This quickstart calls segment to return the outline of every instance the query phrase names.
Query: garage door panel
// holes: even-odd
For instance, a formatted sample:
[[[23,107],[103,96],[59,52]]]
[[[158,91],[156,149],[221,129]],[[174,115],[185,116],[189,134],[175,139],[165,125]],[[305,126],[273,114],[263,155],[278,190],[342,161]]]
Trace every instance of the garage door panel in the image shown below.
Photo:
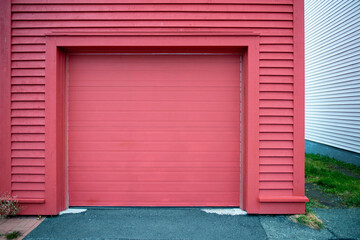
[[[158,111],[140,111],[134,112],[130,111],[124,112],[126,111],[76,111],[70,112],[73,121],[96,121],[107,122],[108,120],[115,121],[124,122],[131,121],[134,119],[140,119],[143,121],[154,121],[159,122],[170,121],[189,121],[193,122],[200,121],[204,121],[204,119],[208,119],[207,121],[211,122],[228,121],[232,122],[236,121],[240,122],[240,117],[237,112],[228,112],[225,114],[219,114],[219,112],[185,112],[173,111],[169,112],[165,111],[160,112]]]
[[[203,203],[205,202],[193,200],[192,202],[178,202],[174,201],[168,202],[162,202],[156,201],[150,202],[140,201],[142,200],[136,201],[137,202],[131,201],[125,202],[119,199],[119,200],[113,202],[101,201],[95,201],[93,202],[89,201],[85,203],[80,199],[78,202],[74,201],[73,200],[72,206],[117,206],[138,207],[156,207],[160,206],[173,207],[187,207],[190,205],[194,207],[202,207],[206,206],[211,207],[218,207],[218,201],[209,202]],[[231,207],[236,207],[239,205],[235,205],[232,203],[236,200],[235,199],[231,199],[223,203],[222,206]]]
[[[181,185],[182,182],[209,182],[209,184],[212,182],[226,182],[230,185],[234,185],[236,178],[234,177],[228,177],[228,175],[238,175],[238,171],[234,171],[228,170],[221,173],[217,173],[215,168],[211,168],[207,171],[203,170],[197,170],[189,171],[189,169],[184,170],[180,171],[173,168],[166,168],[170,171],[161,171],[161,169],[155,168],[148,168],[145,170],[139,170],[135,169],[138,172],[133,173],[128,171],[134,170],[134,169],[128,168],[116,173],[108,171],[102,171],[101,169],[97,171],[91,170],[84,170],[80,168],[77,170],[72,170],[68,173],[75,175],[80,175],[75,178],[71,178],[71,181],[86,181],[91,186],[94,181],[102,182],[104,187],[106,187],[107,183],[112,181],[121,182],[151,182],[155,185],[157,185],[157,182],[177,182]],[[72,186],[68,189],[72,190]],[[113,172],[114,170],[118,168],[114,168]],[[236,182],[238,182],[238,178]]]
[[[101,194],[94,192],[72,192],[72,206],[80,206],[84,205],[89,206],[129,206],[178,206],[218,206],[221,201],[223,206],[238,206],[238,204],[233,204],[239,201],[236,196],[236,192],[202,193],[195,193],[181,192],[183,193],[175,192],[154,192],[148,193],[130,192],[101,192]],[[113,199],[111,202],[103,199]],[[196,199],[207,199],[202,201]],[[183,199],[183,201],[178,201],[178,199]],[[138,201],[134,201],[134,199],[139,199]],[[83,199],[87,199],[84,203]]]
[[[239,87],[240,85],[239,83],[229,82],[225,81],[221,82],[217,79],[223,79],[229,76],[227,75],[239,76],[240,73],[236,72],[231,74],[227,73],[210,73],[205,74],[214,77],[214,75],[220,75],[214,80],[201,80],[197,77],[192,76],[182,81],[178,80],[178,82],[175,77],[172,77],[167,80],[155,79],[152,84],[147,80],[143,78],[141,79],[127,79],[123,78],[117,81],[113,80],[103,79],[105,78],[94,80],[74,80],[70,87],[102,87],[105,83],[107,86],[120,87],[134,87],[138,86],[149,87],[198,87],[204,85],[208,87]]]
[[[70,205],[109,206],[238,206],[240,194],[240,61],[239,55],[155,55],[90,55],[71,55],[69,61],[68,121],[69,197]]]
[[[203,182],[158,182],[155,184],[152,182],[141,183],[137,182],[105,182],[107,183],[92,181],[94,182],[73,182],[71,191],[78,192],[143,192],[171,192],[175,189],[179,192],[236,192],[239,187],[239,183],[225,182],[214,182],[210,184]]]
[[[72,54],[71,56],[69,68],[71,71],[84,70],[88,70],[88,69],[101,71],[118,70],[124,71],[143,70],[155,71],[157,70],[162,71],[171,70],[171,72],[178,71],[179,67],[184,70],[188,70],[196,74],[199,72],[193,70],[204,70],[213,69],[212,66],[215,65],[220,66],[215,70],[227,69],[225,70],[240,71],[238,67],[239,54],[208,54],[204,53],[196,54],[152,54],[148,55],[144,54],[109,54],[109,55],[99,54],[99,58],[94,55],[88,54]],[[99,65],[99,59],[101,59],[101,65]],[[154,65],[156,65],[156,69],[154,69]],[[204,61],[205,57],[207,61]],[[153,64],[149,64],[150,61]]]
[[[214,55],[202,56],[193,56],[190,58],[194,59],[189,62],[189,55],[184,57],[184,61],[178,61],[175,59],[182,56],[162,56],[163,59],[167,58],[168,60],[165,66],[164,60],[155,60],[154,56],[148,57],[144,56],[140,59],[137,55],[133,57],[129,56],[124,57],[122,56],[113,56],[101,57],[102,60],[109,59],[107,66],[105,61],[100,65],[96,62],[85,63],[79,64],[78,61],[86,61],[86,55],[77,60],[72,56],[70,60],[71,65],[68,69],[75,74],[80,71],[84,71],[91,70],[93,73],[106,72],[116,73],[118,75],[107,75],[111,78],[114,78],[118,76],[123,76],[127,77],[127,75],[120,75],[126,72],[134,73],[132,72],[136,71],[149,73],[161,71],[155,74],[165,74],[159,76],[173,76],[168,74],[178,71],[180,64],[183,71],[190,72],[194,75],[200,75],[209,70],[215,72],[223,70],[234,72],[240,72],[240,68],[234,68],[238,66],[236,62],[240,55],[228,56],[230,55],[218,56]],[[212,65],[217,65],[217,68],[208,68]],[[82,77],[81,72],[80,75],[73,75],[76,77]],[[207,58],[206,62],[203,62],[204,58]],[[153,65],[157,65],[156,69],[154,69]],[[151,61],[151,65],[147,63]],[[132,77],[133,75],[128,76]]]
[[[216,102],[220,101],[227,102],[240,102],[240,96],[234,92],[231,88],[224,87],[220,88],[209,87],[208,89],[182,89],[174,88],[170,89],[167,87],[160,88],[156,87],[144,89],[146,88],[131,89],[129,88],[111,87],[74,87],[69,89],[69,95],[72,100],[95,101],[155,101],[153,102],[162,101],[174,101],[191,102],[195,101]],[[122,94],[118,94],[120,90]]]
[[[240,106],[240,102],[233,102],[233,104],[229,104],[229,102],[215,102],[211,105],[206,102],[196,102],[194,101],[189,104],[188,101],[184,102],[178,101],[158,101],[154,102],[140,101],[120,101],[115,104],[108,105],[106,101],[72,101],[72,103],[69,107],[69,111],[130,111],[173,111],[175,109],[181,112],[184,111],[198,111],[205,112],[203,111],[218,112],[239,112]]]
[[[90,131],[88,130],[82,134],[72,133],[74,132],[68,133],[71,140],[76,142],[83,141],[96,141],[100,142],[119,141],[168,141],[173,142],[194,141],[217,142],[223,142],[240,141],[240,135],[236,132],[232,131],[202,132],[180,131],[169,134],[169,131],[103,131]]]
[[[88,151],[92,152],[97,151],[115,151],[119,152],[123,151],[150,152],[160,152],[164,151],[167,152],[172,151],[176,152],[180,151],[193,152],[234,152],[238,151],[239,147],[239,142],[144,142],[136,141],[132,142],[128,141],[116,142],[77,142],[69,141],[69,145],[71,145],[73,149],[76,149],[76,151]]]
[[[87,132],[95,131],[99,131],[110,132],[108,131],[127,132],[148,131],[155,132],[160,131],[183,132],[212,132],[216,133],[218,132],[225,131],[225,132],[229,131],[240,132],[240,126],[234,126],[233,124],[230,126],[195,126],[164,126],[168,124],[166,122],[161,126],[141,126],[138,122],[134,121],[139,125],[135,126],[110,126],[109,124],[105,125],[104,124],[100,125],[98,124],[93,126],[89,126],[89,124],[81,124],[81,122],[71,121],[71,125],[69,127],[70,132],[83,131]]]
[[[123,168],[127,167],[131,168],[138,167],[152,167],[159,168],[163,167],[174,168],[201,168],[205,167],[210,168],[217,168],[221,167],[228,168],[232,168],[234,169],[239,168],[239,163],[234,160],[238,159],[215,159],[218,161],[207,161],[207,159],[203,161],[186,161],[188,162],[181,161],[181,157],[177,162],[175,159],[171,159],[167,158],[162,161],[155,159],[147,161],[130,161],[133,159],[127,159],[127,161],[119,161],[120,159],[124,159],[124,157],[111,161],[107,161],[102,158],[98,159],[94,161],[87,161],[72,163],[69,167],[95,167],[110,166],[116,168],[120,167]],[[190,156],[182,156],[182,158],[188,157]],[[236,154],[239,155],[239,153]]]
[[[201,162],[209,164],[213,162],[219,162],[224,163],[231,162],[235,164],[239,164],[239,152],[157,152],[156,155],[149,152],[117,152],[99,151],[95,152],[83,151],[73,151],[69,151],[69,156],[72,159],[78,159],[75,161],[69,161],[69,166],[75,166],[84,162],[89,162],[90,165],[93,162],[97,162],[100,164],[103,162],[109,162],[128,163],[130,162],[134,164],[147,164],[150,162],[158,162],[162,163],[167,162],[170,164],[178,162],[189,163],[194,163]]]
[[[99,121],[77,121],[69,120],[69,130],[74,130],[75,127],[77,130],[84,129],[88,129],[90,128],[94,130],[101,128],[107,131],[111,131],[111,129],[115,129],[127,127],[145,128],[149,127],[155,129],[153,130],[159,129],[163,129],[164,127],[173,128],[183,128],[188,129],[208,127],[215,128],[232,128],[230,129],[236,128],[233,122],[229,121],[228,122],[224,121],[197,121],[195,122],[187,121],[141,121],[137,120],[125,122],[125,121],[120,122],[118,121],[106,121],[106,123]]]
[[[238,77],[240,73],[239,71],[214,70],[208,69],[196,74],[192,72],[186,72],[180,75],[175,75],[168,71],[141,71],[137,70],[137,74],[134,74],[129,71],[111,71],[101,72],[100,76],[98,71],[96,71],[87,69],[85,73],[82,71],[73,71],[72,74],[73,82],[68,85],[72,87],[103,87],[103,85],[117,87],[131,87],[135,86],[150,87],[192,87],[205,86],[209,87],[223,86],[227,87],[236,86],[240,86],[240,83],[229,80],[234,77]],[[153,80],[150,83],[144,76],[152,75]],[[224,79],[224,81],[218,81],[218,79]]]
[[[113,181],[122,182],[153,182],[155,183],[160,181],[167,182],[207,182],[211,185],[211,182],[217,182],[221,181],[228,182],[238,182],[239,178],[237,172],[232,172],[236,174],[229,174],[229,172],[217,172],[219,171],[206,172],[200,175],[193,172],[156,172],[152,172],[146,171],[133,173],[133,172],[118,174],[117,173],[111,174],[107,172],[91,172],[91,173],[83,171],[72,171],[70,168],[69,173],[69,181],[73,182],[80,181],[87,181],[94,182],[92,181],[105,182]],[[71,184],[70,187],[71,190]]]
[[[168,174],[174,172],[181,172],[188,173],[193,172],[200,173],[206,175],[211,175],[212,172],[220,171],[224,173],[225,172],[239,172],[239,170],[231,167],[222,167],[220,163],[217,168],[211,168],[206,166],[198,167],[193,166],[191,167],[156,167],[152,166],[150,167],[136,166],[132,167],[126,166],[117,167],[112,165],[108,166],[104,165],[105,166],[83,166],[79,167],[73,166],[71,170],[73,172],[80,171],[85,172],[108,172],[111,174],[119,174],[124,173],[137,175],[139,172],[143,172],[156,170],[156,173],[153,172],[154,175],[159,174]]]

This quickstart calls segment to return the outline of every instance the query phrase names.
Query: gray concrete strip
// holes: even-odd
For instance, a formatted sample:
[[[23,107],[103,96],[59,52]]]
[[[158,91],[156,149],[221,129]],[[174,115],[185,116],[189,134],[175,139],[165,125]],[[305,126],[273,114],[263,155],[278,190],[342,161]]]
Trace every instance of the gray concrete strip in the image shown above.
[[[258,240],[267,238],[266,234],[261,225],[258,216],[228,215],[220,215],[201,211],[201,208],[89,208],[86,212],[75,214],[65,214],[60,216],[50,217],[46,218],[43,223],[26,237],[27,240],[52,239],[125,239],[130,240],[169,239],[215,240],[222,239],[254,239]]]
[[[315,208],[314,210],[317,215],[324,223],[327,229],[333,233],[337,238],[346,239],[360,239],[360,208],[354,209],[323,209]]]
[[[312,240],[310,239],[323,240],[334,239],[334,235],[327,230],[315,230],[308,227],[293,222],[283,215],[263,215],[259,217],[262,225],[266,233],[269,240],[282,240],[286,239],[297,240]]]

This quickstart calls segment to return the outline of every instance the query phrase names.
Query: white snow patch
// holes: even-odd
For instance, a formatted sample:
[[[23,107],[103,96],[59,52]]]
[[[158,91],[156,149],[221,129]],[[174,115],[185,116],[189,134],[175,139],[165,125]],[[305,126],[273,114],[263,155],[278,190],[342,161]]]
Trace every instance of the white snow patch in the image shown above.
[[[60,212],[59,215],[68,214],[72,214],[81,213],[87,211],[87,209],[71,209],[69,208],[65,210]]]
[[[201,210],[207,213],[212,213],[220,215],[229,215],[233,216],[238,215],[247,215],[247,212],[242,210],[239,208],[233,208],[231,209],[228,208],[224,209],[203,209]]]

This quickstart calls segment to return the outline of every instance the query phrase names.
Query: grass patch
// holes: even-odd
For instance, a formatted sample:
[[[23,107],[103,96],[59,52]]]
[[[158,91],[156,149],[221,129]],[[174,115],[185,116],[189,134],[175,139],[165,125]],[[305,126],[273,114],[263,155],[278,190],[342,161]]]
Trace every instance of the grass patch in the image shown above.
[[[305,174],[307,183],[313,183],[317,185],[324,191],[328,193],[334,194],[338,196],[342,199],[344,204],[349,207],[360,207],[360,179],[355,176],[360,175],[360,168],[354,165],[341,162],[329,157],[320,155],[310,154],[306,154],[305,157],[306,164],[305,165]],[[346,172],[347,174],[342,173]]]
[[[337,197],[342,200],[344,207],[360,207],[360,167],[350,164],[338,161],[327,156],[311,154],[305,154],[305,182],[317,186],[323,191],[332,195],[331,196]],[[312,210],[312,208],[329,208],[317,200],[311,198],[307,204],[306,202],[306,213],[302,215],[294,215],[288,216],[292,221],[309,227],[313,229],[324,229],[325,227],[323,223]]]
[[[306,203],[306,209],[309,210],[312,208],[327,208],[325,209],[330,208],[325,205],[321,203],[318,200],[314,199],[310,199],[309,197],[309,202]]]
[[[344,169],[346,169],[360,176],[360,167],[353,164],[342,162],[324,155],[316,154],[305,154],[305,155],[306,158],[310,158],[315,161],[320,161],[324,163],[326,163],[327,166],[332,169],[337,169],[340,167]]]
[[[6,234],[6,239],[15,239],[19,237],[21,235],[19,231],[14,231],[11,233]]]
[[[301,215],[292,215],[289,217],[292,221],[309,227],[317,230],[324,229],[325,227],[323,223],[316,215],[307,204],[306,209],[306,213]]]

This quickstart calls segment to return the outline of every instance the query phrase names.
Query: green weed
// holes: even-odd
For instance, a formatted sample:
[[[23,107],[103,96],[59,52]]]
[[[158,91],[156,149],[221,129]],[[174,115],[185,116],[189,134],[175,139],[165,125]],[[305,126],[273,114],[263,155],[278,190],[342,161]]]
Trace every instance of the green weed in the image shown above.
[[[14,231],[11,233],[6,234],[6,239],[15,239],[19,237],[21,235],[19,231]]]
[[[289,218],[294,222],[310,227],[310,228],[319,230],[320,229],[324,229],[325,227],[323,223],[315,214],[310,208],[306,207],[306,213],[301,215],[291,215]]]
[[[354,165],[341,162],[335,160],[326,156],[310,154],[306,154],[305,157],[306,162],[305,166],[305,170],[306,182],[313,183],[317,185],[324,191],[338,196],[342,199],[344,204],[349,207],[360,207],[360,179],[355,176],[360,174],[360,168]],[[355,175],[351,176],[344,174],[343,171],[347,171],[349,173]]]

